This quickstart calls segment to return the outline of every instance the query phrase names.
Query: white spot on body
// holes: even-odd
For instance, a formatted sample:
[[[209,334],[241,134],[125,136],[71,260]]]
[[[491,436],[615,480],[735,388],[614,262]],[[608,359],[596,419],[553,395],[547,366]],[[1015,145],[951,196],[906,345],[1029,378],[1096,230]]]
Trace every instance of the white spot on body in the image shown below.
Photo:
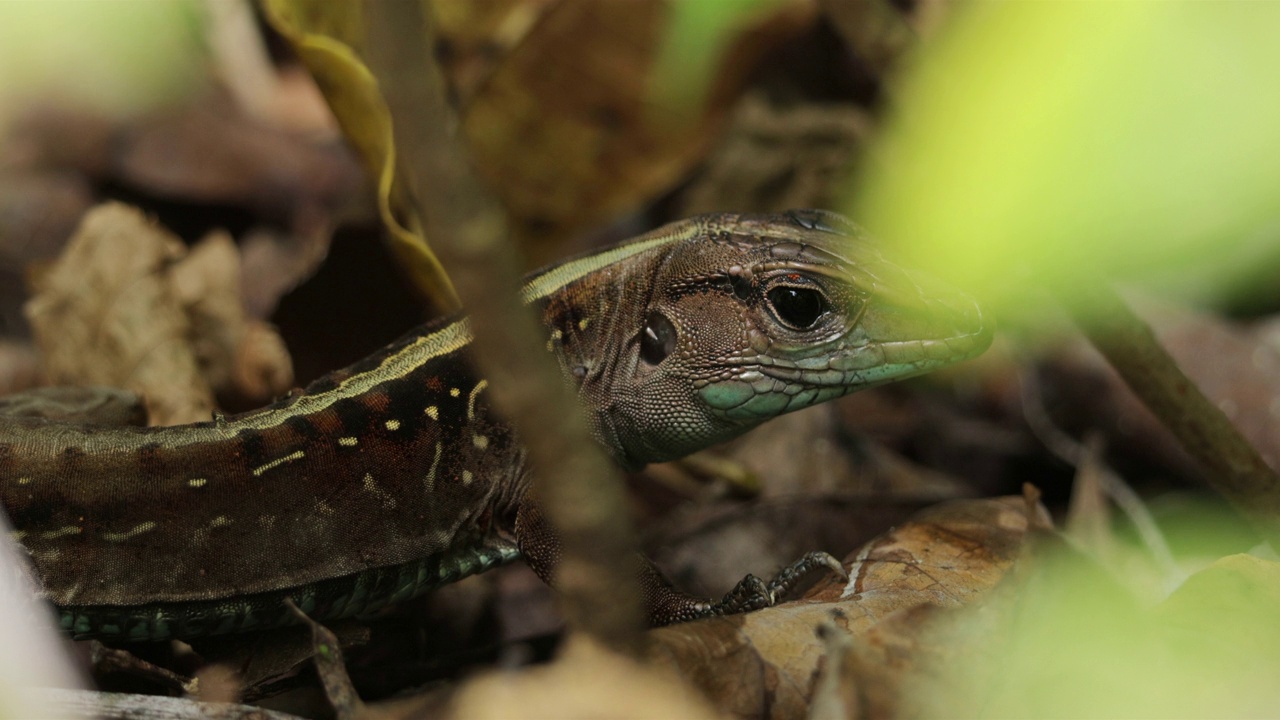
[[[427,475],[424,484],[429,494],[434,488],[435,477],[442,454],[442,443],[437,441],[435,445],[435,451],[434,458]]]
[[[20,485],[29,485],[33,480],[29,477],[21,477],[16,479],[16,483]]]
[[[351,436],[346,436],[338,439],[338,445],[345,447],[355,447],[358,443],[358,438]]]
[[[333,515],[335,512],[333,508],[323,499],[317,499],[315,502],[316,511],[320,514],[325,515]]]
[[[590,320],[587,316],[579,320],[578,325],[579,330],[584,330],[588,327]]]
[[[224,515],[219,515],[210,522],[210,528],[215,528],[228,526],[232,524],[232,521]]]
[[[473,437],[473,444],[477,449],[486,450],[489,444],[489,440],[487,436],[479,434],[475,434]]]
[[[158,525],[153,521],[147,521],[137,525],[128,531],[116,533],[110,532],[106,532],[102,533],[102,539],[112,542],[120,542],[145,533],[155,529]]]
[[[256,477],[260,476],[269,470],[273,469],[286,463],[301,459],[305,457],[305,451],[299,450],[288,455],[269,462],[253,470],[252,474]]]
[[[67,536],[77,535],[82,532],[82,528],[75,526],[65,526],[56,530],[43,532],[39,535],[41,539],[49,540],[56,539]]]
[[[474,477],[470,471],[464,470],[461,474],[461,478],[464,485],[469,485],[473,481]]]
[[[193,478],[186,481],[190,488],[200,488],[205,486],[208,482],[206,478]]]
[[[426,408],[424,412],[433,420],[438,420],[439,418],[438,408],[433,405]]]
[[[450,396],[455,398],[460,396],[461,392],[459,388],[453,387],[455,388],[450,388],[449,392]]]
[[[395,431],[399,429],[401,425],[399,420],[392,419],[385,422],[385,426],[388,431]]]

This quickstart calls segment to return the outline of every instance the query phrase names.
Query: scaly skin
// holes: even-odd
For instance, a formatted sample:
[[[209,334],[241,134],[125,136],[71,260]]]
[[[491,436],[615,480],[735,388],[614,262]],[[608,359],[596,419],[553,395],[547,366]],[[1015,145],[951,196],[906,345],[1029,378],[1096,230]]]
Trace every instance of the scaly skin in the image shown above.
[[[0,422],[0,496],[48,597],[61,609],[64,628],[80,637],[159,639],[273,626],[291,621],[281,602],[287,596],[319,620],[360,614],[523,555],[541,578],[550,579],[559,551],[558,539],[529,500],[525,452],[508,426],[492,412],[467,356],[470,334],[465,318],[431,323],[354,366],[327,376],[296,395],[260,410],[204,423],[164,428],[96,427],[19,418]],[[778,216],[712,215],[675,223],[623,245],[555,265],[530,276],[523,299],[539,307],[549,332],[547,345],[576,389],[597,440],[626,468],[672,459],[735,436],[774,416],[972,357],[987,347],[992,330],[972,300],[893,265],[853,225],[831,213],[800,211]],[[795,580],[791,571],[771,586],[750,577],[718,604],[678,593],[646,564],[642,581],[651,621],[661,624],[768,605]],[[831,562],[810,556],[792,571]]]

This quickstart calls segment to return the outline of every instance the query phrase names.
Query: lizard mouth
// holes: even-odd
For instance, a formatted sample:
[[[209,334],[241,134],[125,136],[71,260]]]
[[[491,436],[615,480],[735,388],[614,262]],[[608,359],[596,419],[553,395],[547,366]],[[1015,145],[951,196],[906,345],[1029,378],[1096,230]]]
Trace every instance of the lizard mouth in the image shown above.
[[[978,356],[988,348],[994,333],[989,326],[984,325],[971,332],[936,338],[904,340],[872,341],[849,347],[823,357],[810,360],[788,361],[775,359],[769,363],[757,365],[752,369],[761,376],[783,383],[781,392],[793,394],[808,390],[837,387],[848,393],[876,385],[919,375]]]
[[[929,312],[929,320],[911,319],[899,310],[872,310],[864,313],[858,325],[844,336],[803,357],[765,356],[748,359],[730,379],[703,383],[698,390],[711,407],[731,421],[754,422],[828,401],[860,390],[922,374],[975,357],[988,348],[995,330],[973,301],[951,307],[951,313]]]

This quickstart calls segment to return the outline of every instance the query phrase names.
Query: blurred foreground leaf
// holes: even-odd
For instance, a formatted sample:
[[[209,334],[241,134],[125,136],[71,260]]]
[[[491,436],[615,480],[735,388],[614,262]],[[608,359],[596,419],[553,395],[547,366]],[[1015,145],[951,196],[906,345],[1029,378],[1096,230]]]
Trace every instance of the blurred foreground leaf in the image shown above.
[[[1030,576],[1002,588],[989,605],[954,613],[943,635],[956,654],[969,661],[939,664],[919,674],[903,690],[921,716],[978,717],[1255,717],[1272,715],[1280,700],[1274,678],[1280,670],[1280,630],[1273,618],[1280,596],[1280,564],[1246,555],[1229,556],[1191,577],[1164,602],[1145,608],[1123,583],[1105,574],[1081,556],[1060,550],[1041,553]]]
[[[1149,278],[1170,274],[1220,294],[1247,275],[1273,277],[1280,264],[1280,94],[1275,88],[1280,72],[1280,4],[1167,3],[974,3],[955,13],[955,23],[920,57],[917,69],[901,92],[897,116],[863,179],[856,215],[880,235],[905,244],[916,262],[935,269],[1005,305],[1017,304],[1030,288],[1048,283],[1070,292],[1073,279],[1122,276]]]
[[[201,85],[205,52],[202,42],[203,18],[196,3],[188,0],[158,3],[134,0],[103,3],[0,2],[0,126],[30,98],[38,102],[59,102],[109,115],[136,114],[177,99]]]

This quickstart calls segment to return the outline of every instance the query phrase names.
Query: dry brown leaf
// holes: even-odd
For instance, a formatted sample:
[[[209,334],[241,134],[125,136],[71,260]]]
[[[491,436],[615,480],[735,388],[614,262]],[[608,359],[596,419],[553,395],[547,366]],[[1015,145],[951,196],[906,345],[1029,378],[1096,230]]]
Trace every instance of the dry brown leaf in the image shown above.
[[[475,153],[477,170],[488,178],[517,221],[517,232],[540,243],[527,249],[534,262],[547,262],[556,252],[556,241],[614,214],[633,207],[675,185],[702,157],[748,73],[769,50],[793,37],[816,21],[815,6],[806,2],[787,3],[743,29],[722,53],[715,82],[687,108],[667,107],[652,93],[676,82],[673,78],[655,78],[657,59],[668,28],[669,3],[656,0],[604,3],[587,0],[564,0],[549,7],[465,107],[464,130]]]
[[[856,152],[875,127],[871,113],[851,103],[800,103],[788,105],[773,102],[762,92],[754,92],[733,107],[727,127],[703,168],[686,192],[681,214],[687,215],[748,209],[761,212],[776,212],[799,207],[835,207],[838,201],[836,194],[852,166]]]
[[[948,502],[930,508],[873,541],[846,560],[851,578],[847,584],[830,580],[815,587],[804,600],[745,615],[713,619],[651,631],[651,656],[656,663],[674,670],[705,693],[717,707],[734,715],[760,717],[798,717],[806,712],[822,650],[813,630],[825,621],[858,638],[895,612],[907,611],[922,604],[948,608],[965,606],[989,592],[1004,576],[1021,553],[1028,526],[1024,497],[1006,498]]]
[[[513,49],[534,29],[546,10],[559,0],[485,0],[478,2],[456,2],[445,0],[430,3],[438,24],[437,55],[461,106],[465,107]]]
[[[844,661],[848,668],[839,679],[841,693],[857,698],[854,705],[862,710],[862,715],[848,717],[890,718],[904,716],[899,707],[902,699],[900,690],[904,676],[917,670],[920,665],[934,660],[935,656],[951,648],[938,641],[937,620],[960,611],[954,608],[942,608],[935,605],[918,605],[892,614],[851,642]]]
[[[202,667],[195,675],[195,698],[205,702],[218,703],[235,703],[240,701],[243,691],[243,685],[238,673],[228,666],[215,664]]]
[[[168,269],[170,285],[189,322],[192,349],[207,381],[214,387],[227,386],[232,373],[233,355],[246,323],[240,303],[239,280],[239,257],[233,238],[223,230],[208,235]]]
[[[294,614],[308,626],[311,631],[313,654],[317,675],[336,717],[340,720],[352,720],[363,715],[365,707],[349,677],[340,643],[336,635],[326,627],[314,621],[290,602],[286,601],[292,607]]]
[[[282,685],[286,686],[311,666],[315,648],[310,627],[299,625],[252,633],[219,635],[192,640],[192,647],[204,666],[223,666],[236,669],[236,680],[245,702],[253,702],[279,693]],[[344,651],[369,645],[370,631],[366,624],[352,620],[333,621],[329,628],[337,637],[339,645]]]
[[[98,385],[131,389],[144,397],[152,424],[175,424],[208,420],[214,407],[213,390],[233,389],[231,381],[246,377],[256,383],[259,401],[286,390],[293,383],[288,357],[278,349],[256,355],[241,348],[247,338],[257,346],[272,345],[260,337],[269,330],[258,324],[250,335],[239,299],[239,257],[229,237],[217,234],[188,254],[182,243],[133,208],[118,204],[107,204],[91,210],[61,257],[39,278],[27,311],[41,349],[45,374],[52,384]]]
[[[185,252],[179,240],[148,221],[140,212],[122,204],[105,204],[89,212],[63,254],[36,283],[36,291],[26,309],[42,354],[45,373],[51,383],[124,387],[144,395],[153,423],[172,424],[208,420],[214,407],[212,393],[186,340],[191,328],[165,273]]]
[[[293,385],[292,364],[282,342],[273,329],[263,323],[246,319],[240,284],[242,273],[241,257],[231,236],[223,231],[215,231],[196,244],[169,272],[170,282],[190,323],[190,341],[203,375],[217,392],[235,392],[254,405],[266,402],[287,392]]]
[[[662,0],[602,3],[591,0],[564,0],[552,3],[531,0],[527,2],[436,3],[443,28],[440,41],[446,67],[463,101],[463,131],[471,144],[477,170],[487,178],[512,214],[517,235],[525,239],[531,262],[542,263],[561,253],[557,241],[670,189],[700,160],[747,75],[768,51],[797,35],[816,21],[816,6],[802,0],[788,2],[750,20],[722,50],[713,82],[698,91],[689,108],[669,107],[652,94],[680,79],[655,77],[672,7]],[[346,132],[379,185],[379,198],[402,260],[424,288],[439,283],[410,255],[426,253],[424,240],[397,223],[389,208],[403,210],[401,193],[392,187],[394,156],[385,104],[363,63],[364,29],[358,6],[300,0],[272,0],[266,4],[272,23],[288,37],[318,79]]]
[[[607,652],[583,637],[570,637],[556,662],[517,673],[490,673],[469,682],[459,689],[442,717],[496,720],[517,717],[592,718],[685,718],[689,720],[711,720],[719,716],[684,683],[668,671],[645,666],[627,658]]]

